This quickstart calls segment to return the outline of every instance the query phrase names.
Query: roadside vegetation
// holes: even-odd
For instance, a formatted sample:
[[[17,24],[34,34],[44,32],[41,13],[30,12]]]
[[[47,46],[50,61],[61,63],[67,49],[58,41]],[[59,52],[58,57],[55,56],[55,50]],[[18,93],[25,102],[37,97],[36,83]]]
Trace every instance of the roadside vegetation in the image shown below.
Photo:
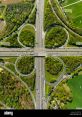
[[[34,103],[33,105],[32,99],[28,90],[22,83],[23,82],[21,82],[14,76],[10,73],[4,69],[0,67],[0,69],[3,69],[1,70],[0,71],[0,100],[9,106],[9,107],[17,109],[33,109],[34,107]]]
[[[63,60],[66,70],[65,74],[64,72],[65,77],[66,78],[62,80],[56,87],[52,85],[48,84],[46,84],[46,95],[49,101],[48,102],[48,109],[77,109],[82,108],[81,100],[82,94],[81,96],[82,88],[82,56],[69,56],[63,57],[64,56],[60,57]],[[53,64],[51,64],[47,67],[51,69],[54,67],[48,67],[50,66],[54,66],[54,62]],[[53,76],[50,77],[53,78]],[[58,64],[57,66],[59,67]],[[78,92],[78,97],[77,95]],[[56,61],[55,63],[57,63]],[[49,77],[49,74],[48,75]],[[56,83],[56,80],[55,81]]]
[[[72,19],[74,19],[74,17],[78,16],[80,19],[82,19],[81,17],[79,17],[79,14],[81,16],[81,6],[82,4],[77,5],[75,8],[71,6],[69,6],[69,9],[72,9],[74,11],[71,13],[72,16],[71,17],[74,15],[74,17],[71,19],[70,17],[68,17],[68,15],[65,15],[66,14],[66,12],[64,13],[61,7],[59,6],[59,4],[57,3],[57,1],[54,0],[51,0],[52,5],[55,12],[56,12],[57,16],[60,18],[61,21],[62,21],[62,24],[64,23],[69,29],[73,30],[75,32],[81,36],[82,36],[82,28],[80,28],[76,26],[73,24]],[[76,22],[76,25],[77,25],[77,20],[75,21],[74,22]],[[78,23],[81,21],[78,21]],[[70,8],[70,7],[72,7],[72,8]],[[76,8],[78,8],[78,10]],[[78,26],[80,25],[78,24]],[[67,13],[70,14],[70,13]],[[81,26],[81,23],[80,26]],[[75,15],[77,15],[75,16]],[[74,6],[75,6],[75,5]],[[73,8],[73,9],[72,8]],[[78,12],[79,12],[79,13]],[[79,19],[78,20],[79,20]]]
[[[16,34],[11,35],[11,36],[6,38],[6,39],[1,41],[0,44],[1,48],[2,47],[15,48],[19,48],[23,47],[19,44],[17,39],[18,35],[19,34],[14,33]]]
[[[16,4],[11,4],[7,5],[5,12],[5,16],[4,16],[7,26],[6,27],[6,31],[4,32],[4,36],[6,36],[17,30],[18,27],[23,24],[23,22],[27,19],[30,14],[32,10],[34,5],[32,0],[30,1],[26,0],[25,2],[21,2]]]
[[[69,37],[68,46],[71,47],[71,46],[78,47],[82,47],[82,37],[78,37],[75,35],[69,33]]]
[[[34,97],[35,95],[35,81],[36,77],[35,79],[36,76],[35,71],[30,74],[31,75],[26,76],[22,76],[17,72],[15,68],[15,64],[17,57],[4,57],[2,58],[1,56],[0,61],[1,65],[6,67],[9,71],[12,71],[10,72],[9,72],[11,75],[12,77],[13,75],[14,74],[21,79],[29,88],[32,92],[33,94]],[[2,72],[3,72],[1,68],[0,70]],[[21,67],[24,68],[24,66]],[[13,73],[12,75],[11,72],[12,72]],[[23,60],[24,60],[24,59],[23,58]],[[30,64],[30,63],[29,62],[29,64]],[[29,68],[29,67],[28,66],[28,68]],[[17,78],[16,77],[16,79],[17,79]]]
[[[53,86],[51,86],[47,84],[45,85],[46,97],[47,99],[49,95],[50,97],[51,91],[52,93]]]
[[[61,60],[60,62],[57,58],[53,57],[47,57],[45,63],[46,69],[45,67],[46,73],[46,80],[51,83],[55,82],[62,71],[63,69],[63,63],[62,65]]]
[[[1,104],[0,105],[0,109],[8,109],[5,107]]]
[[[66,83],[66,80],[65,80],[63,81],[59,84],[55,90],[52,88],[52,90],[49,101],[48,106],[49,109],[54,109],[56,107],[58,109],[66,109],[64,107],[66,103],[67,105],[67,103],[72,101],[72,94],[70,89]]]
[[[51,29],[52,31],[53,27],[57,26],[58,27],[58,26],[64,26],[68,32],[68,36],[70,37],[68,38],[69,40],[66,40],[66,38],[63,39],[61,40],[58,38],[57,41],[51,41],[49,36],[49,39],[46,40],[46,36],[45,36],[45,47],[47,47],[47,48],[55,48],[55,47],[60,47],[65,44],[66,41],[68,42],[66,43],[65,47],[72,47],[73,46],[73,47],[82,47],[82,37],[81,36],[82,35],[82,16],[81,13],[82,11],[81,11],[81,6],[82,5],[81,2],[74,5],[67,6],[66,8],[62,8],[67,5],[76,2],[77,0],[73,1],[64,0],[63,2],[62,0],[58,0],[59,1],[59,4],[55,0],[51,0],[52,6],[53,7],[53,10],[52,10],[51,5],[50,5],[49,0],[45,0],[45,9],[44,9],[44,30],[46,35],[48,34],[49,29]],[[58,19],[56,16],[56,15],[60,18]],[[79,10],[76,9],[76,6]],[[54,10],[55,13],[53,13],[53,10]],[[66,28],[65,25],[68,27]],[[53,36],[55,38],[56,36]],[[56,15],[55,15],[56,12]],[[55,35],[55,34],[52,34]],[[59,20],[59,19],[61,19]],[[62,20],[60,21],[60,20]],[[64,25],[64,24],[66,24]],[[76,33],[76,34],[75,34]],[[51,35],[50,35],[51,36]],[[60,37],[60,36],[59,37]]]
[[[29,76],[22,76],[19,74],[17,72],[15,68],[15,63],[17,58],[15,57],[4,57],[0,59],[1,64],[2,63],[16,75],[20,77],[28,86],[32,91],[34,91],[35,85],[35,78],[36,76],[35,71]],[[22,70],[23,68],[25,66],[22,66]],[[23,60],[24,60],[24,59],[23,58]],[[29,62],[29,64],[30,64],[30,63]],[[33,69],[33,68],[32,67],[32,69]]]
[[[29,24],[25,25],[25,26],[21,31],[19,35],[19,40],[21,43],[27,47],[34,47],[35,41],[35,30],[33,26],[34,25],[30,25]]]
[[[66,72],[67,74],[71,74],[76,68],[80,66],[81,63],[82,65],[82,57],[80,55],[79,57],[77,56],[74,57],[72,56],[69,57],[69,56],[65,57],[61,57],[61,58],[63,61],[66,67]]]
[[[32,14],[33,15],[30,15],[28,22],[29,23],[35,25],[36,21],[36,13],[37,9],[35,8]]]
[[[4,10],[5,6],[3,5],[1,6],[0,7],[0,20],[3,19],[4,19],[3,13],[4,15]]]
[[[44,15],[44,31],[45,31],[54,24],[59,24],[59,22],[55,15],[53,13],[51,7],[49,3],[49,0],[45,0],[45,4]]]
[[[35,25],[36,15],[36,6],[34,6],[35,4],[35,0],[20,0],[18,1],[12,1],[10,4],[10,2],[7,4],[8,1],[4,1],[2,5],[1,3],[0,10],[0,27],[2,27],[1,31],[0,32],[0,40],[2,40],[0,44],[1,47],[16,48],[22,47],[22,43],[21,45],[20,42],[17,41],[18,37],[17,33],[20,33],[17,31],[20,31],[24,23],[27,23]],[[30,40],[30,42],[22,40],[25,45],[29,47],[34,47],[34,40],[35,36],[33,31],[33,33],[29,31],[28,32],[28,37]],[[24,36],[25,36],[25,32],[24,34],[21,35]],[[5,43],[6,40],[9,43]],[[5,40],[3,39],[6,38]],[[34,10],[32,9],[34,8]],[[3,28],[2,26],[3,24]],[[32,11],[33,10],[33,13]]]
[[[54,48],[58,47],[63,46],[66,41],[67,37],[66,31],[61,27],[60,26],[57,26],[53,27],[49,30],[48,31],[46,34],[45,39],[45,47],[48,48]]]
[[[68,109],[78,109],[82,108],[82,102],[81,104],[82,100],[81,102],[82,98],[82,92],[81,94],[82,90],[82,72],[81,70],[81,75],[74,76],[72,79],[68,80],[68,82],[67,83],[71,90],[73,97],[73,99],[71,103],[69,102],[64,106]],[[78,93],[78,97],[77,95]]]
[[[17,61],[16,64],[17,70],[21,73],[26,75],[29,74],[33,71],[34,67],[34,57],[28,56],[22,56],[24,57],[20,57]]]

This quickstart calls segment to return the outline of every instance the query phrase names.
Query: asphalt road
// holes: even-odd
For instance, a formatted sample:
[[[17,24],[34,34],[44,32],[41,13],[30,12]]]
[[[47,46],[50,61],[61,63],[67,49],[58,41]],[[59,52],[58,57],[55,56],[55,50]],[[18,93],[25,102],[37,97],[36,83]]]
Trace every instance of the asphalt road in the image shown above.
[[[44,58],[40,57],[36,57],[35,62],[36,76],[36,109],[43,109],[44,107],[44,100],[45,96],[44,98],[45,92],[45,82],[44,77],[45,79],[45,66],[44,61],[45,63]]]
[[[43,34],[43,23],[44,9],[44,0],[36,0],[37,7],[36,18],[36,48],[43,48],[44,47]]]
[[[36,54],[35,61],[36,76],[36,107],[34,108],[39,109],[45,109],[45,59],[43,54],[44,46],[43,31],[43,23],[44,9],[44,0],[37,0],[36,3],[37,3],[37,7],[36,20],[36,37],[35,52],[36,53],[35,56]]]
[[[17,57],[18,56],[24,56],[22,55],[31,56],[37,57],[41,58],[39,57],[53,56],[82,56],[82,48],[63,48],[49,49],[42,49],[41,47],[41,49],[37,47],[38,48],[33,49],[29,48],[30,49],[26,48],[9,48],[11,49],[7,48],[0,48],[0,56],[12,56],[10,57],[15,56]]]

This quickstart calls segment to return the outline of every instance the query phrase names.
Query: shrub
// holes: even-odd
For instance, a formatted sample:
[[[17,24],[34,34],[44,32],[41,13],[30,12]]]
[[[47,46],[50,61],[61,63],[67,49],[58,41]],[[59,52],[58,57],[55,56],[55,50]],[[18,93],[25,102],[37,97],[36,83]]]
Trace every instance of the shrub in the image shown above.
[[[63,66],[61,62],[57,59],[56,59],[53,57],[47,57],[46,60],[46,71],[53,75],[56,75],[62,70]]]
[[[52,48],[59,47],[63,45],[64,45],[65,41],[66,43],[67,35],[64,29],[58,26],[59,27],[54,27],[49,30],[46,34],[45,40],[45,44],[46,48]]]
[[[29,56],[27,57],[28,56],[24,56],[22,57],[18,60],[18,61],[16,65],[18,70],[19,70],[19,72],[23,74],[27,74],[31,73],[34,67],[34,58]]]

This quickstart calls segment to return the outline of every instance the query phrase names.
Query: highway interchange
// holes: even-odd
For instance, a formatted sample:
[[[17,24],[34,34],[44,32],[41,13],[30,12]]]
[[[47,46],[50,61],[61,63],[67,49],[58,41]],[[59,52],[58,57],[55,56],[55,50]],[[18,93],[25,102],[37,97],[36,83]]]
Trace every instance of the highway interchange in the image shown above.
[[[34,49],[30,48],[10,48],[12,49],[6,48],[0,48],[0,56],[2,57],[6,57],[4,56],[9,57],[16,56],[16,57],[25,55],[28,56],[34,56],[35,58],[35,62],[36,78],[36,100],[35,109],[45,109],[47,108],[45,94],[45,57],[50,56],[82,56],[82,48],[63,48],[49,49],[45,49],[44,40],[43,24],[44,14],[44,0],[36,0],[37,11],[36,14],[36,42],[35,47]],[[58,85],[56,84],[58,83],[54,84],[54,85]],[[58,84],[60,82],[59,80]],[[66,25],[65,27],[67,28]]]

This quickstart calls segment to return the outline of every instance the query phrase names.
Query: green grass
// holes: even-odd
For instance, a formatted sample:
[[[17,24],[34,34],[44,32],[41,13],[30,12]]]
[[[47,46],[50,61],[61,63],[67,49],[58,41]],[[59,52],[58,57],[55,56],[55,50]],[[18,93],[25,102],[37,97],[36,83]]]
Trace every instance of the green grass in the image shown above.
[[[28,23],[35,25],[36,21],[36,7],[31,15],[30,15]]]
[[[73,20],[75,26],[78,27],[79,25],[79,28],[82,28],[82,16],[79,16],[74,19]]]
[[[67,83],[71,90],[73,95],[73,101],[70,103],[69,103],[66,105],[68,109],[71,109],[82,108],[82,75],[78,75],[80,76],[75,76],[75,77],[69,80],[68,81]]]
[[[45,86],[46,96],[46,97],[49,96],[50,92],[51,93],[53,86],[50,86],[46,84]]]
[[[47,81],[50,82],[55,82],[57,78],[57,76],[53,75],[46,71],[46,75],[45,73],[46,77],[45,75]]]
[[[71,5],[71,6],[66,7],[66,9],[72,9],[71,17],[74,18],[75,18],[80,15],[82,14],[82,9],[81,11],[82,6],[82,2],[79,2],[79,3]],[[77,9],[78,9],[78,10],[77,11]]]
[[[56,81],[62,72],[61,70],[58,74],[59,75],[53,75],[46,71],[45,73],[47,73],[45,75],[46,81],[50,82],[48,83],[52,83],[56,82]]]
[[[68,45],[69,46],[82,47],[82,44],[78,44],[78,43],[82,43],[82,38],[80,37],[76,37],[75,35],[69,34],[69,38]]]
[[[5,66],[16,74],[15,68],[13,64],[9,63],[8,63],[6,64],[5,65]]]
[[[62,24],[58,21],[57,17],[53,14],[51,7],[49,3],[49,0],[45,0],[44,14],[44,31],[45,31],[53,24]]]
[[[82,71],[81,71],[77,74],[82,75]]]
[[[1,41],[0,45],[1,47],[9,47],[9,48],[21,48],[22,46],[18,43],[17,37],[19,36],[16,33],[5,39],[6,39]],[[9,44],[6,44],[6,43],[9,43]],[[4,43],[5,43],[5,44]]]
[[[20,77],[28,86],[31,90],[32,91],[34,92],[35,90],[35,81],[36,77],[35,79],[36,76],[34,71],[31,75],[32,76],[25,76],[27,77],[22,76],[24,77],[20,76]]]
[[[67,16],[69,20],[73,25],[77,27],[82,28],[82,2],[77,3],[66,7],[65,8],[65,9],[70,10],[72,10],[71,14],[70,12],[66,12]],[[75,2],[75,1],[74,0],[74,2]]]
[[[65,6],[73,3],[79,1],[77,0],[63,0],[66,2],[63,2],[63,6]]]
[[[63,64],[58,58],[52,57],[46,57],[45,61],[45,65],[46,79],[47,81],[53,83],[55,82],[63,70]]]
[[[66,71],[69,75],[70,74],[74,71],[75,71],[76,68],[80,66],[81,63],[82,65],[82,56],[77,57],[79,56],[63,56],[65,57],[62,56],[61,58],[63,61],[66,67]]]
[[[16,57],[2,57],[4,58],[0,57],[6,62],[15,63],[16,59],[18,58]]]

